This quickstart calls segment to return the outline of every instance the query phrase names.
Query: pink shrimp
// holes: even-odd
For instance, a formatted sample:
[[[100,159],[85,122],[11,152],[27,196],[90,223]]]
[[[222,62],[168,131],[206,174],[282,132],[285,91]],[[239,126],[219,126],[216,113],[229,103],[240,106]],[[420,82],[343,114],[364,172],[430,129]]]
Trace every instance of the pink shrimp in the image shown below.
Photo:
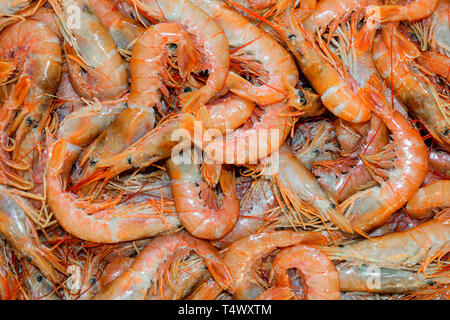
[[[282,249],[276,256],[272,266],[272,272],[274,276],[274,284],[277,286],[285,286],[290,287],[290,283],[288,273],[288,269],[295,268],[300,272],[303,280],[306,300],[340,300],[340,295],[339,276],[336,268],[325,253],[316,248],[299,244],[294,246]]]
[[[181,222],[188,232],[194,236],[205,239],[216,239],[221,238],[231,231],[236,224],[239,214],[239,207],[240,203],[236,196],[234,173],[223,167],[220,177],[220,184],[224,195],[224,199],[220,209],[215,209],[219,206],[214,202],[208,205],[204,202],[213,202],[209,199],[203,200],[203,197],[212,197],[212,190],[208,190],[204,182],[196,165],[191,163],[187,164],[184,163],[178,164],[172,159],[166,161],[166,166],[171,180],[171,188],[174,196],[175,204]]]

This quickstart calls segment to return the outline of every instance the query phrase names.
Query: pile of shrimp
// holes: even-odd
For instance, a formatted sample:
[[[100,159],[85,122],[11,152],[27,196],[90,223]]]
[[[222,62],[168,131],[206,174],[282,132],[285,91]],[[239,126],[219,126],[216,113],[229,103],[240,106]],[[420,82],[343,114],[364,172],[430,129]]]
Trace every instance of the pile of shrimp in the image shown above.
[[[449,299],[450,287],[450,0],[0,0],[0,299],[100,300],[104,299],[271,300]]]

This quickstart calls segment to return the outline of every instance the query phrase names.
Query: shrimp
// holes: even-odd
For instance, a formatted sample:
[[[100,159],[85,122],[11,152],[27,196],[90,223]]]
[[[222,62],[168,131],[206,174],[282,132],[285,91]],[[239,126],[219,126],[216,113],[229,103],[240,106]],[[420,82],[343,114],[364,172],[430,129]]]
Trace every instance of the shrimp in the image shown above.
[[[320,234],[312,232],[298,232],[287,230],[282,231],[278,231],[253,234],[238,240],[231,244],[227,249],[224,255],[224,260],[231,273],[232,279],[232,284],[227,291],[233,294],[234,299],[253,299],[259,296],[263,291],[252,279],[252,267],[259,259],[268,254],[279,247],[285,247],[302,243],[321,243],[324,239]]]
[[[221,238],[230,232],[236,224],[239,214],[240,203],[236,196],[236,191],[234,173],[228,169],[222,167],[220,178],[220,183],[224,197],[222,205],[219,210],[217,203],[213,199],[208,199],[212,196],[213,190],[209,189],[203,180],[196,164],[192,163],[182,163],[178,164],[174,159],[166,160],[166,167],[171,180],[171,189],[174,196],[175,205],[182,224],[190,234],[196,237],[206,239],[216,239]]]
[[[303,280],[306,300],[340,300],[340,285],[338,273],[335,267],[326,254],[313,247],[299,244],[294,246],[282,249],[276,256],[272,266],[272,272],[274,279],[275,286],[285,286],[290,287],[290,283],[288,273],[288,269],[295,268],[300,272]]]
[[[393,86],[393,91],[415,116],[420,119],[427,129],[436,140],[440,144],[447,148],[450,146],[450,124],[446,114],[445,107],[439,97],[433,85],[417,70],[411,66],[409,62],[398,56],[391,53],[381,36],[376,36],[372,52],[375,64],[381,76],[389,86]],[[386,38],[390,40],[392,28],[384,28]]]
[[[279,151],[279,166],[278,170],[275,174],[275,179],[281,191],[292,204],[295,208],[299,199],[312,206],[318,213],[323,221],[330,221],[344,231],[349,232],[353,231],[351,224],[345,219],[339,209],[338,205],[328,192],[323,189],[312,174],[294,155],[287,145],[283,145]]]
[[[126,67],[112,39],[107,30],[101,23],[93,12],[89,4],[88,0],[51,0],[50,3],[58,18],[58,23],[65,40],[64,47],[66,55],[66,62],[69,70],[71,83],[76,92],[82,97],[92,100],[94,98],[101,100],[106,100],[116,98],[122,95],[128,88],[128,75]],[[78,26],[68,22],[72,17],[74,8],[77,8]]]
[[[203,150],[207,158],[217,163],[236,164],[245,164],[254,162],[269,155],[279,149],[287,137],[293,124],[293,120],[290,116],[282,113],[288,112],[288,105],[285,103],[278,103],[278,104],[262,107],[262,112],[255,113],[260,116],[249,129],[244,126],[229,133],[224,136],[217,137],[209,142],[207,137],[193,137],[193,141],[195,145]]]
[[[75,112],[81,108],[85,105],[81,100],[77,93],[73,89],[69,79],[69,73],[62,73],[58,89],[56,93],[56,96],[59,101],[56,111],[58,122],[62,122],[66,116],[68,116],[71,112]]]
[[[18,74],[18,79],[2,108],[0,118],[1,142],[5,150],[9,140],[15,134],[13,147],[12,162],[5,153],[2,157],[0,182],[19,188],[28,188],[22,185],[24,180],[9,172],[8,167],[23,168],[25,163],[30,167],[37,156],[36,147],[40,140],[40,136],[50,111],[49,107],[51,100],[49,96],[56,91],[60,76],[62,59],[59,39],[45,24],[32,20],[24,20],[10,26],[2,32],[0,39],[0,59],[6,59],[12,61],[11,71],[15,70]]]
[[[369,86],[362,90],[361,97],[367,101],[376,115],[383,119],[384,123],[392,133],[397,159],[394,164],[394,169],[389,171],[387,179],[381,182],[381,186],[374,186],[368,189],[358,192],[343,202],[341,207],[352,224],[366,231],[382,224],[396,211],[404,205],[418,189],[425,179],[428,168],[428,158],[427,149],[420,135],[411,125],[405,117],[395,110],[386,100],[382,92],[381,83],[374,76],[369,82]]]
[[[51,145],[47,167],[45,174],[45,181],[48,203],[60,225],[68,232],[81,239],[101,243],[113,243],[143,238],[178,229],[181,225],[172,206],[166,205],[161,208],[155,203],[151,201],[147,202],[117,205],[119,198],[111,200],[101,204],[90,203],[89,201],[80,199],[70,192],[66,190],[70,172],[73,164],[79,156],[80,148],[64,140],[58,140]],[[108,210],[111,205],[115,207]]]
[[[127,50],[131,50],[137,38],[141,35],[144,30],[144,28],[135,20],[125,16],[120,12],[110,0],[88,0],[91,7],[94,11],[96,15],[102,23],[108,30],[118,49]]]
[[[418,20],[423,19],[431,15],[435,11],[439,4],[440,0],[417,0],[405,5],[390,5],[372,6],[367,9],[367,15],[375,17],[376,21],[383,23],[395,21],[414,21]]]
[[[313,169],[313,163],[322,161],[331,160],[336,158],[340,149],[336,137],[337,127],[330,121],[324,120],[310,122],[300,123],[296,125],[294,136],[290,141],[290,145],[295,155],[306,167],[309,171]]]
[[[204,49],[200,52],[205,56],[206,65],[203,67],[209,71],[209,75],[205,85],[194,93],[182,108],[187,111],[196,109],[200,106],[205,104],[224,88],[228,73],[229,67],[229,46],[227,38],[221,27],[202,10],[188,0],[129,0],[132,4],[152,18],[169,23],[175,23],[181,25],[187,32],[195,37],[194,42],[199,44]]]
[[[306,34],[304,29],[300,26],[293,15],[292,7],[281,17],[280,24],[280,29],[287,45],[296,58],[302,72],[308,79],[313,87],[320,96],[325,107],[338,117],[351,122],[364,122],[368,120],[370,116],[370,111],[367,105],[359,98],[355,89],[357,85],[355,81],[342,73],[336,63],[325,57],[318,47],[309,38],[312,36]]]
[[[406,206],[406,210],[411,217],[421,220],[429,217],[432,213],[432,209],[437,208],[441,208],[450,207],[450,180],[440,180],[432,183],[426,186],[421,188],[411,197]]]
[[[416,59],[417,63],[424,68],[429,72],[434,73],[444,78],[448,82],[450,82],[450,57],[431,51],[425,51],[427,52],[422,52],[421,56]]]
[[[152,239],[148,245],[141,251],[136,259],[128,270],[100,291],[94,298],[95,300],[114,299],[142,299],[146,297],[148,290],[157,279],[160,266],[174,255],[181,250],[183,256],[189,251],[194,250],[199,256],[203,258],[206,265],[212,276],[223,289],[228,289],[232,280],[230,272],[227,266],[217,251],[210,243],[205,240],[198,239],[191,236],[186,232],[182,231],[178,233],[159,237]]]
[[[443,212],[432,220],[423,223],[406,231],[393,233],[337,247],[326,247],[322,248],[332,259],[363,262],[367,264],[374,264],[381,267],[394,268],[403,267],[412,267],[420,263],[420,269],[425,271],[430,262],[435,258],[442,256],[449,250],[450,230],[449,217],[448,213]]]
[[[35,11],[35,13],[30,16],[30,19],[36,20],[40,21],[44,23],[57,35],[61,42],[63,39],[63,37],[59,30],[55,16],[55,14],[53,10],[49,8],[45,7],[41,7]]]
[[[321,0],[318,4],[312,14],[306,19],[302,23],[307,30],[314,31],[321,28],[326,27],[333,21],[341,21],[343,17],[344,17],[353,11],[366,8],[372,5],[377,5],[382,2],[379,0],[343,0],[338,2],[333,0]]]
[[[45,277],[55,283],[59,283],[59,278],[56,270],[63,271],[62,267],[48,248],[39,242],[36,232],[27,214],[29,206],[23,198],[4,186],[0,186],[0,215],[2,223],[0,223],[0,233],[8,242],[12,246],[18,257],[25,257],[31,263],[38,267]]]
[[[361,264],[360,266],[347,262],[335,265],[339,275],[340,290],[344,292],[369,292],[385,294],[405,293],[428,287],[437,283],[444,282],[447,280],[438,278],[428,279],[421,273],[399,269],[387,268],[381,268],[373,265]]]
[[[27,289],[26,296],[27,299],[38,300],[60,300],[60,299],[52,283],[36,268],[30,264],[24,264],[24,272],[25,276],[23,282],[24,280],[24,285]]]
[[[119,115],[126,110],[126,104],[122,102],[108,102],[106,101],[102,103],[99,102],[92,105],[88,105],[74,111],[64,118],[58,130],[57,137],[60,139],[64,139],[70,143],[80,147],[90,143],[101,133],[110,126]]]
[[[261,78],[261,85],[257,86],[246,80],[234,72],[229,72],[227,79],[227,85],[231,92],[255,102],[259,105],[268,105],[281,102],[287,98],[284,92],[289,86],[295,86],[298,80],[298,72],[294,61],[287,51],[270,36],[260,28],[252,24],[248,19],[229,7],[225,2],[217,0],[195,0],[194,2],[214,19],[223,29],[228,39],[230,47],[235,49],[232,56],[242,57],[245,65],[246,60],[255,61],[262,65],[260,67],[268,75]]]
[[[139,37],[134,47],[130,63],[131,81],[131,91],[128,97],[128,107],[97,139],[90,147],[82,161],[82,165],[87,164],[81,179],[91,176],[98,168],[98,163],[113,156],[122,151],[137,141],[154,127],[155,120],[154,107],[161,106],[161,93],[167,94],[167,89],[164,85],[163,80],[164,74],[163,70],[167,63],[167,53],[166,44],[171,43],[177,45],[177,49],[180,67],[180,74],[185,77],[196,68],[193,58],[195,49],[190,47],[190,41],[180,25],[176,24],[158,24],[150,27]]]
[[[378,159],[377,154],[383,151],[389,141],[389,134],[385,125],[381,119],[375,115],[371,115],[370,127],[363,142],[358,143],[359,146],[355,149],[360,151],[360,159],[354,161],[351,159],[342,159],[320,162],[315,162],[313,173],[319,177],[318,181],[328,190],[337,201],[341,202],[357,192],[364,186],[370,186],[374,181],[366,165],[372,157]],[[322,169],[321,166],[330,166],[330,169]],[[353,147],[347,151],[353,151]],[[338,175],[332,174],[338,172]]]

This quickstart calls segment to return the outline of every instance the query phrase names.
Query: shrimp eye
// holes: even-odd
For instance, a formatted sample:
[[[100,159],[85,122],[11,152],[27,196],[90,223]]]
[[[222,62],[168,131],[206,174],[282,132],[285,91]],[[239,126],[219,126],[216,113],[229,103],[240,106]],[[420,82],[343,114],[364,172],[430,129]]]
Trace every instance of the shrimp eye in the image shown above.
[[[445,136],[449,135],[450,131],[450,129],[446,129],[444,132],[444,135],[447,135]]]
[[[177,48],[177,44],[175,43],[169,43],[168,46],[170,50],[176,50]]]
[[[296,37],[294,34],[292,34],[288,36],[289,40],[293,41],[294,39],[295,41]]]
[[[297,94],[299,99],[299,103],[303,105],[306,105],[307,101],[305,97],[304,92],[302,90],[298,90],[298,93]]]
[[[344,248],[344,245],[343,244],[339,244],[338,247],[343,248]]]
[[[31,263],[32,261],[31,257],[26,257],[27,262]]]
[[[337,206],[333,203],[330,204],[331,208],[335,209],[336,207]]]
[[[192,88],[188,87],[183,87],[182,91],[183,89],[183,93],[187,93],[192,91]]]
[[[36,280],[39,282],[41,282],[43,278],[42,275],[38,274],[40,275],[37,275]]]
[[[203,70],[199,72],[199,75],[202,76],[208,76],[209,74],[209,70],[205,69],[207,70]]]
[[[132,164],[132,160],[130,156],[127,160],[128,164],[132,165],[130,164]]]
[[[319,154],[320,152],[320,150],[319,149],[315,149],[312,151],[316,154]]]
[[[30,126],[31,126],[33,122],[31,118],[29,116],[26,120],[26,124]]]
[[[92,278],[91,278],[89,282],[91,284],[89,285],[94,285],[96,282],[96,278],[94,277]]]
[[[97,165],[95,164],[99,161],[96,159],[91,159],[90,162],[91,165]]]

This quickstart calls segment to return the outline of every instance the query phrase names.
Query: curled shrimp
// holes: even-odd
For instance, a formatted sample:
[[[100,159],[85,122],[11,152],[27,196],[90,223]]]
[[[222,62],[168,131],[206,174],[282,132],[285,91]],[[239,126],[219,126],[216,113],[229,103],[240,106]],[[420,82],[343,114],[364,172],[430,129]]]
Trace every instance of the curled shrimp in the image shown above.
[[[68,232],[81,239],[102,243],[113,243],[130,240],[134,240],[151,236],[180,228],[179,219],[173,214],[175,209],[168,205],[162,208],[152,201],[146,202],[118,205],[119,198],[114,199],[98,204],[81,199],[71,192],[66,190],[70,172],[73,164],[79,156],[80,148],[64,140],[58,140],[51,145],[47,168],[45,175],[45,183],[49,205],[60,225]]]
[[[227,249],[224,256],[224,260],[230,271],[233,280],[232,284],[228,290],[237,299],[253,299],[260,295],[263,290],[254,282],[252,268],[255,263],[261,258],[279,247],[285,247],[302,243],[319,243],[324,240],[320,234],[312,232],[296,232],[288,230],[279,231],[260,233],[254,234],[240,239],[231,244]]]
[[[369,86],[362,90],[362,98],[366,99],[374,113],[382,119],[387,127],[392,133],[397,157],[393,170],[390,170],[386,180],[381,182],[381,186],[374,186],[368,189],[358,192],[343,202],[341,206],[350,222],[363,230],[370,230],[386,221],[392,214],[403,206],[418,189],[425,179],[428,168],[428,158],[427,149],[420,135],[412,126],[405,117],[395,110],[386,100],[382,92],[381,84],[375,77],[369,81]]]
[[[340,289],[339,276],[336,268],[326,254],[313,247],[300,244],[294,246],[282,249],[276,256],[272,266],[272,272],[274,279],[274,284],[279,287],[290,287],[290,282],[288,274],[288,270],[292,268],[296,269],[301,273],[304,285],[305,297],[306,300],[340,300]]]
[[[432,209],[437,208],[443,208],[450,207],[450,180],[439,180],[421,188],[411,197],[406,206],[406,210],[411,217],[421,220],[429,217],[432,213]]]
[[[80,96],[91,100],[95,98],[102,100],[116,98],[123,94],[128,88],[128,75],[125,64],[118,52],[113,40],[107,30],[95,15],[87,0],[51,0],[50,2],[58,18],[58,23],[65,40],[64,47],[66,55],[66,62],[69,70],[71,83],[76,91]],[[77,8],[78,26],[68,22],[72,17],[74,8]]]
[[[212,190],[208,190],[207,184],[203,181],[196,164],[190,163],[177,163],[176,159],[171,159],[166,162],[167,171],[171,179],[171,188],[174,198],[176,208],[181,222],[188,232],[196,237],[206,239],[216,239],[221,238],[230,232],[236,224],[239,214],[240,203],[236,196],[236,190],[234,172],[222,167],[220,178],[220,185],[224,195],[223,203],[220,209],[216,209],[218,206],[212,198]]]
[[[230,273],[227,266],[215,248],[209,242],[191,236],[186,232],[182,231],[174,234],[163,236],[152,239],[148,245],[143,249],[127,271],[113,281],[99,292],[94,298],[95,300],[112,299],[142,299],[146,297],[148,290],[157,279],[160,266],[172,257],[181,251],[183,256],[192,249],[203,259],[211,274],[216,281],[222,288],[227,289],[232,281]]]
[[[210,16],[200,9],[190,1],[186,0],[131,0],[130,2],[147,15],[160,21],[182,25],[186,30],[186,32],[194,36],[194,42],[201,44],[203,48],[201,52],[205,57],[206,64],[203,68],[209,70],[208,78],[204,86],[202,87],[193,94],[183,107],[186,110],[194,110],[201,105],[205,104],[217,94],[224,87],[229,67],[229,46],[227,38],[222,29]]]
[[[283,102],[278,104],[261,107],[263,111],[255,114],[256,116],[260,114],[259,119],[251,122],[254,122],[250,128],[244,126],[233,131],[224,136],[220,136],[215,138],[203,136],[199,137],[193,136],[193,143],[204,151],[207,158],[217,163],[236,164],[245,164],[254,162],[269,155],[279,149],[287,137],[293,124],[293,118],[289,116],[288,104]]]
[[[392,5],[372,6],[367,9],[367,14],[374,17],[378,21],[382,23],[390,22],[395,21],[414,21],[418,20],[423,19],[431,15],[436,9],[440,1],[441,0],[417,0],[405,5]]]
[[[255,61],[261,64],[260,67],[266,75],[261,74],[261,85],[257,86],[246,80],[234,72],[229,73],[227,79],[227,84],[231,92],[255,102],[260,105],[267,105],[277,103],[283,101],[287,97],[285,92],[289,85],[294,87],[298,80],[298,72],[294,61],[287,51],[272,37],[257,26],[252,24],[248,19],[229,7],[226,3],[216,0],[197,0],[193,2],[207,12],[223,29],[228,39],[230,47],[234,49],[232,56],[239,57],[243,60],[244,66],[247,62]]]
[[[184,80],[193,70],[197,69],[197,60],[195,56],[195,51],[187,35],[183,30],[181,25],[164,23],[151,26],[139,37],[134,47],[130,62],[131,82],[131,91],[127,100],[128,107],[97,139],[89,148],[82,160],[82,165],[86,164],[82,179],[90,176],[100,167],[96,164],[119,153],[137,141],[154,127],[155,119],[154,108],[161,106],[161,95],[168,95],[168,91],[164,84],[165,69],[167,64],[167,57],[168,51],[166,45],[170,43],[176,45],[178,54],[180,73]]]
[[[5,76],[6,81],[15,70],[18,75],[18,80],[12,87],[12,91],[2,107],[0,118],[2,153],[5,153],[10,138],[14,137],[14,144],[11,161],[6,154],[2,155],[2,168],[1,179],[2,183],[25,189],[29,184],[15,174],[9,172],[11,168],[18,169],[31,166],[37,157],[36,144],[39,144],[41,134],[50,112],[50,99],[49,95],[56,91],[60,76],[62,59],[59,39],[44,23],[33,20],[23,20],[10,26],[2,32],[0,39],[0,59],[5,59],[11,61],[9,71]]]
[[[422,73],[412,66],[408,60],[405,61],[405,56],[395,47],[396,41],[393,48],[389,49],[390,44],[386,44],[381,36],[377,36],[374,42],[374,46],[372,52],[375,64],[382,78],[386,81],[388,85],[393,87],[393,91],[398,97],[417,118],[420,119],[427,129],[436,140],[440,144],[447,148],[450,144],[450,125],[444,103],[438,95],[433,85],[426,79]],[[399,36],[391,25],[390,27],[383,28],[386,40],[390,43],[390,39]],[[397,55],[391,50],[396,50]]]

